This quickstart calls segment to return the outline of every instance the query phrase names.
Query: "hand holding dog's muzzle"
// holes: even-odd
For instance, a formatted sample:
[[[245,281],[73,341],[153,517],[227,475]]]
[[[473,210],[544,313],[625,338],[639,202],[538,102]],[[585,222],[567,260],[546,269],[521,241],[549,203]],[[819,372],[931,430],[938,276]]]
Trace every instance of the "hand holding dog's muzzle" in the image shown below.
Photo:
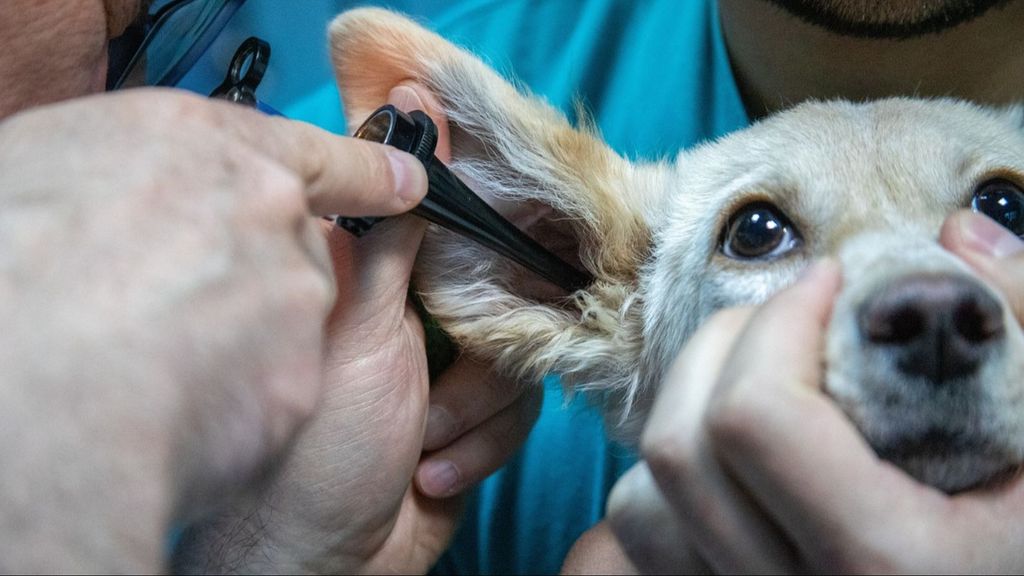
[[[794,573],[820,559],[803,559],[804,537],[812,540],[817,534],[805,532],[806,523],[787,524],[792,519],[779,512],[777,495],[809,485],[791,474],[792,470],[807,471],[822,454],[804,447],[840,427],[843,441],[860,442],[856,454],[838,450],[828,458],[875,458],[831,401],[816,389],[823,376],[817,356],[807,351],[820,347],[840,277],[835,263],[816,266],[804,279],[757,308],[733,308],[718,312],[689,340],[663,382],[642,437],[641,450],[649,472],[637,468],[613,490],[608,507],[610,521],[626,551],[641,571],[665,570],[664,562],[686,561],[675,570],[691,569],[695,555],[716,573]],[[645,536],[641,530],[656,523],[670,538]],[[664,501],[675,516],[668,520],[656,503]],[[779,338],[780,326],[786,326],[786,337]],[[812,426],[820,429],[818,436],[807,432]],[[774,468],[785,464],[791,468],[782,472]]]

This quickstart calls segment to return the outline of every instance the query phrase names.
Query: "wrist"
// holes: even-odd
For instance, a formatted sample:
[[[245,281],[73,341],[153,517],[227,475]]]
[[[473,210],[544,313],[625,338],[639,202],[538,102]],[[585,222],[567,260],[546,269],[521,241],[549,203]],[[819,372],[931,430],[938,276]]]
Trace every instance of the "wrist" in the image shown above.
[[[266,505],[255,504],[251,500],[243,504],[235,504],[231,508],[212,517],[198,521],[187,528],[172,557],[172,572],[187,574],[229,574],[233,573],[270,574],[282,573],[309,574],[360,573],[365,563],[344,554],[344,535],[329,534],[286,526],[275,517],[279,512]]]

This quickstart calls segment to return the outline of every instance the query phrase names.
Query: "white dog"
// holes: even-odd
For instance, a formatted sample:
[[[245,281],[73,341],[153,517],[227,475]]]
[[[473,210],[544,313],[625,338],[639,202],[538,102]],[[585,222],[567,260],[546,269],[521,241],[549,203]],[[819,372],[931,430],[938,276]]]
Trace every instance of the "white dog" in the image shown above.
[[[418,264],[417,284],[431,313],[462,347],[523,378],[538,380],[546,373],[559,373],[568,386],[597,394],[623,436],[635,436],[659,382],[685,341],[710,314],[723,307],[760,302],[791,283],[815,257],[837,255],[843,267],[844,285],[834,309],[828,340],[826,390],[843,408],[877,452],[922,480],[950,492],[973,486],[1024,461],[1024,336],[1002,297],[936,243],[940,223],[955,209],[971,206],[1024,233],[1024,132],[1021,109],[989,110],[958,101],[894,99],[862,104],[831,102],[803,104],[718,141],[681,153],[674,162],[634,164],[613,153],[588,127],[574,128],[552,107],[520,92],[473,56],[405,18],[379,9],[343,13],[330,28],[333,57],[350,123],[356,125],[385,100],[388,89],[407,79],[417,80],[435,93],[451,121],[452,169],[531,234],[549,243],[559,233],[573,242],[572,262],[594,274],[594,284],[568,297],[552,297],[521,267],[444,230],[431,229]]]

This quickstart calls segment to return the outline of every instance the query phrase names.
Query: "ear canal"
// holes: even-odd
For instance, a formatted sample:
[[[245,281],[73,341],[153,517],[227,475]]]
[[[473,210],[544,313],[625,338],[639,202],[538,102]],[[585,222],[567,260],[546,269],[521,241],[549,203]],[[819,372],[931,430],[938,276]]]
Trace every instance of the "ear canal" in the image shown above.
[[[538,380],[553,371],[578,388],[598,391],[617,407],[629,406],[636,393],[636,370],[641,347],[640,300],[637,290],[637,272],[648,256],[651,236],[644,215],[653,172],[631,165],[603,144],[589,125],[574,129],[560,112],[538,99],[525,95],[474,56],[404,17],[382,9],[359,9],[342,14],[330,25],[331,52],[350,127],[355,126],[386,99],[389,89],[404,81],[416,81],[435,94],[450,122],[453,161],[449,167],[472,188],[548,248],[551,235],[567,238],[574,249],[560,255],[589,271],[597,279],[590,287],[566,298],[530,288],[529,274],[510,262],[462,238],[432,226],[417,262],[416,284],[429,311],[466,351],[499,362],[499,367],[524,380]]]

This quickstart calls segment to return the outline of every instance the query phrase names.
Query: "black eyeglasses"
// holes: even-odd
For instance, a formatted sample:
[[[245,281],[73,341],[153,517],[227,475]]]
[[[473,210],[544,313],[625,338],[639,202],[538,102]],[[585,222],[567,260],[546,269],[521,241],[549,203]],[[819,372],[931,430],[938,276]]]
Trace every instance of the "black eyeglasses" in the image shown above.
[[[213,42],[245,0],[154,0],[135,24],[110,44],[107,86],[108,90],[137,85],[174,86],[192,67]]]

